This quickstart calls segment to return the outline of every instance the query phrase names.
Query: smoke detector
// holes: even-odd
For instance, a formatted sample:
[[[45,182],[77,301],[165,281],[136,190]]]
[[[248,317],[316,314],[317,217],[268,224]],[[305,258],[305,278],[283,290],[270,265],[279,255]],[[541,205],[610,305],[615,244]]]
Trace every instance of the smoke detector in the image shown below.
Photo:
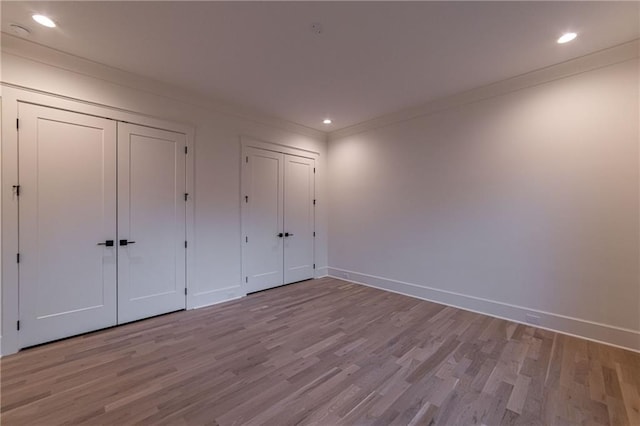
[[[317,22],[313,23],[312,22],[311,28],[314,33],[319,35],[320,34],[323,32],[323,28],[321,23]]]

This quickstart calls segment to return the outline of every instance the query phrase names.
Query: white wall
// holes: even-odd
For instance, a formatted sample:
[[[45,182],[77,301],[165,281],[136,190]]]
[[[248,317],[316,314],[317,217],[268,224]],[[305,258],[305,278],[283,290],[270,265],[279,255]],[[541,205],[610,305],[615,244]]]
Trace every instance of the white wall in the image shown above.
[[[195,130],[195,223],[193,247],[194,263],[193,276],[189,283],[191,306],[205,305],[243,295],[241,272],[240,200],[240,169],[241,135],[268,142],[311,150],[319,154],[316,178],[318,204],[316,210],[316,251],[317,277],[326,273],[327,258],[326,159],[326,134],[289,123],[234,109],[222,104],[207,101],[187,92],[24,42],[8,36],[3,36],[2,77],[5,95],[9,92],[17,97],[35,90],[55,95],[51,99],[62,96],[112,108],[116,111],[125,110],[191,125]],[[14,206],[7,194],[7,185],[12,185],[15,155],[8,138],[3,137],[3,210],[13,212]],[[2,277],[13,276],[9,268],[15,268],[15,246],[4,244],[3,249],[4,267]],[[5,314],[3,332],[3,354],[13,352],[15,345],[7,342],[7,333],[15,334],[15,318],[9,318]],[[3,121],[15,122],[15,118],[7,117],[11,114],[6,107]],[[15,224],[4,221],[3,230],[15,229]],[[4,136],[16,131],[14,126],[5,126]],[[2,299],[6,306],[17,305],[17,300]],[[14,256],[14,262],[6,263],[10,255]],[[3,294],[8,286],[5,279],[3,283]],[[4,220],[15,216],[11,215],[3,215]]]
[[[319,276],[326,271],[328,234],[331,274],[389,289],[524,322],[526,312],[539,316],[544,326],[640,350],[639,219],[638,150],[639,128],[638,59],[603,67],[584,60],[585,71],[573,70],[572,76],[538,85],[527,79],[529,87],[511,92],[466,104],[459,98],[445,110],[402,120],[402,114],[380,119],[378,127],[365,123],[357,133],[333,138],[327,155],[324,134],[205,100],[193,94],[3,36],[2,83],[9,83],[14,93],[26,93],[32,89],[109,107],[189,124],[195,129],[195,266],[190,291],[201,295],[193,304],[206,304],[241,295],[240,234],[240,134],[318,152],[317,262]],[[5,149],[6,136],[14,127],[3,125],[2,165],[3,213],[7,212],[7,193],[12,177],[5,166],[12,161],[13,151]],[[3,244],[3,277],[14,267],[14,247]],[[3,323],[3,352],[10,353],[12,344],[5,347],[7,329],[15,334],[13,317]],[[8,220],[12,215],[3,214],[3,243],[14,233]],[[3,95],[3,118],[12,110]],[[14,307],[16,300],[3,300],[3,308]]]
[[[332,275],[404,293],[524,322],[527,313],[539,316],[543,326],[640,350],[639,215],[639,60],[632,59],[556,80],[406,120],[369,128],[347,136],[333,137],[329,144],[329,271]]]

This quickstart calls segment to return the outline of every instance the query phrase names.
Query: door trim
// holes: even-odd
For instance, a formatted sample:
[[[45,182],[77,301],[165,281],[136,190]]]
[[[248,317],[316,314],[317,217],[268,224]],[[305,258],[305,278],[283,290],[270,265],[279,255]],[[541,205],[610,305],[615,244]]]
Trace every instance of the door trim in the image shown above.
[[[0,192],[2,229],[1,242],[1,281],[2,325],[0,341],[1,356],[11,354],[19,350],[19,333],[16,326],[19,319],[19,301],[18,266],[15,253],[19,253],[18,228],[18,202],[10,187],[18,183],[18,138],[19,132],[15,124],[18,117],[18,103],[23,102],[88,115],[181,133],[185,134],[188,151],[186,158],[186,185],[189,196],[186,208],[186,235],[189,242],[186,254],[186,283],[188,290],[186,305],[188,310],[197,307],[198,303],[191,294],[194,287],[195,207],[195,152],[194,143],[195,129],[192,125],[170,121],[140,113],[128,111],[109,106],[11,87],[2,84],[1,107],[2,126],[1,131],[1,178],[2,188]]]
[[[318,160],[320,156],[319,152],[314,151],[282,144],[264,141],[250,136],[241,135],[240,140],[243,153],[245,147],[251,147],[287,154]]]
[[[247,289],[245,281],[247,274],[243,246],[244,237],[247,233],[246,226],[244,219],[244,198],[246,182],[244,180],[243,165],[247,148],[256,148],[264,150],[306,158],[314,160],[316,170],[319,170],[320,154],[315,151],[277,143],[269,142],[250,136],[244,135],[240,135],[241,154],[239,158],[240,166],[240,191],[238,200],[240,209],[239,213],[241,226],[240,245],[241,273],[239,280],[240,286],[244,294],[247,295]],[[318,190],[317,192],[318,172],[315,173],[313,189],[314,197],[318,202],[322,202],[317,200]],[[314,262],[317,266],[316,256],[317,252],[317,238],[313,239],[313,252]],[[315,233],[318,228],[317,219],[318,215],[314,213],[314,219],[313,227]],[[318,269],[314,269],[314,278],[318,277]]]

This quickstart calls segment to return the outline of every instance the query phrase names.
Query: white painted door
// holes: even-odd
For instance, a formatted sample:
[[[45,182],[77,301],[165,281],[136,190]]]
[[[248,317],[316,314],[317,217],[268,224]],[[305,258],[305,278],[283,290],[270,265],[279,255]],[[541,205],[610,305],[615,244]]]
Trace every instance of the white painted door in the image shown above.
[[[284,175],[283,154],[275,152],[253,148],[245,148],[244,153],[243,174],[242,178],[243,186],[243,198],[242,219],[244,239],[243,244],[243,263],[245,286],[247,293],[271,288],[283,284],[283,244],[284,240],[283,219],[283,179]]]
[[[284,251],[284,283],[286,284],[312,278],[314,273],[314,160],[291,155],[285,155],[284,225],[285,234]]]
[[[108,246],[104,242],[116,240],[116,123],[110,120],[19,102],[18,109],[20,123],[18,135],[20,192],[19,199],[19,293],[20,347],[25,347],[106,327],[116,325],[116,245]]]
[[[186,248],[185,226],[186,208],[185,195],[186,135],[125,123],[118,123],[118,309],[118,324],[186,308],[185,290],[186,286],[185,274]]]
[[[246,147],[243,152],[242,191],[242,220],[243,232],[242,253],[245,288],[248,293],[275,287],[281,285],[312,278],[314,273],[314,160],[298,156],[250,147]]]

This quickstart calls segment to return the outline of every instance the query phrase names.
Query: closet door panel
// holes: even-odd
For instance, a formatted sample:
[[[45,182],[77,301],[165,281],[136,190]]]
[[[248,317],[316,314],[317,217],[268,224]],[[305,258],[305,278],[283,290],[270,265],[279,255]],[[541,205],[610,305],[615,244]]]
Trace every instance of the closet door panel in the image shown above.
[[[19,179],[21,191],[19,199],[19,236],[20,253],[19,274],[20,346],[24,347],[114,325],[116,321],[116,245],[110,246],[105,243],[116,238],[116,125],[114,121],[45,107],[19,103]]]
[[[244,282],[245,288],[248,293],[274,287],[283,284],[283,177],[284,166],[283,154],[270,151],[252,148],[246,148],[244,154],[242,183],[243,195],[242,204],[243,242],[242,246]]]
[[[184,199],[185,189],[185,135],[126,123],[118,123],[118,248],[119,252],[118,283],[118,322],[123,323],[185,308],[185,262],[186,258],[185,237],[186,204]]]
[[[314,274],[314,183],[314,160],[291,155],[285,155],[285,165],[284,220],[285,239],[284,250],[284,280],[285,284],[312,278]]]

